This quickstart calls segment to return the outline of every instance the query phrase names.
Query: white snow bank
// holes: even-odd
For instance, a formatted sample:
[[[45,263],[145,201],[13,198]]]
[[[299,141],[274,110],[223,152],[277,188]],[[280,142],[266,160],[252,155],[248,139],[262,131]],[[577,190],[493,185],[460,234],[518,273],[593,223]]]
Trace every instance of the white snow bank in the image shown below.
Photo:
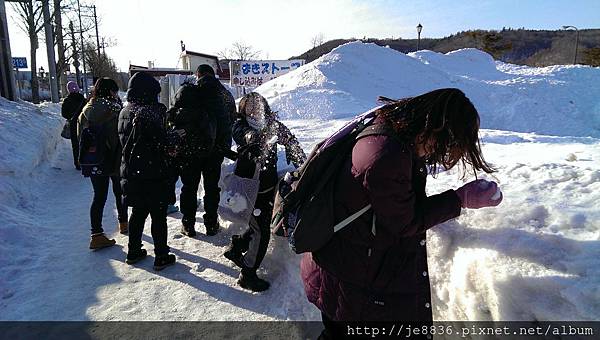
[[[46,161],[54,155],[60,135],[64,120],[60,115],[58,105],[45,103],[38,106],[25,102],[12,102],[0,97],[0,255],[0,267],[7,271],[1,277],[6,278],[12,275],[10,263],[16,263],[22,266],[29,265],[33,258],[30,254],[33,250],[39,231],[36,224],[40,223],[29,213],[29,209],[36,203],[38,197],[36,185],[40,185],[35,174],[40,164]],[[0,299],[12,295],[7,284],[0,281]]]
[[[13,207],[25,204],[29,200],[22,190],[27,187],[22,185],[32,174],[38,165],[52,156],[60,139],[60,134],[65,121],[60,115],[60,108],[59,104],[45,103],[38,106],[22,101],[12,102],[0,97],[0,144],[2,148],[0,155],[0,175],[3,179],[0,183],[0,205],[7,205]]]
[[[600,314],[600,169],[600,139],[540,136],[500,131],[483,131],[483,150],[487,159],[495,164],[499,172],[487,178],[496,180],[503,190],[504,200],[499,207],[474,210],[464,210],[459,218],[431,229],[427,234],[435,319],[443,320],[599,320]],[[453,170],[428,181],[428,192],[433,193],[461,185],[457,172]]]
[[[0,155],[0,175],[5,176],[27,176],[38,164],[50,156],[60,138],[60,133],[65,121],[60,115],[60,108],[59,104],[44,103],[38,106],[23,101],[12,102],[0,97],[0,144],[2,148]]]
[[[283,118],[316,118],[325,119],[351,117],[374,106],[377,96],[381,95],[393,98],[409,97],[439,88],[454,87],[462,89],[476,106],[480,114],[483,128],[566,136],[585,136],[600,137],[600,69],[584,66],[557,66],[538,68],[512,65],[494,61],[490,55],[475,49],[465,49],[443,54],[430,51],[421,51],[407,55],[385,47],[357,42],[341,45],[329,53],[298,69],[261,86],[255,90],[264,95]]]

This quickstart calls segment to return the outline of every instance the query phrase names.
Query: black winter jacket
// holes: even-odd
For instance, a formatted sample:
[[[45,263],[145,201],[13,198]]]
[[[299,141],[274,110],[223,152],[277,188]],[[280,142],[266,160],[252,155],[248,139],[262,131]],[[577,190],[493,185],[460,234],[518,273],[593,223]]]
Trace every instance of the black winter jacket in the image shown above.
[[[64,100],[61,107],[61,113],[62,117],[70,121],[76,122],[79,116],[86,101],[85,97],[80,93],[76,92],[74,93],[70,93]]]
[[[230,150],[232,135],[232,124],[231,115],[235,116],[235,101],[229,91],[223,86],[219,80],[212,76],[207,75],[199,78],[197,84],[200,94],[200,100],[204,108],[207,112],[215,117],[217,124],[215,146],[215,151],[217,152],[222,149]]]
[[[127,205],[133,205],[148,198],[140,197],[151,192],[155,199],[165,202],[169,199],[169,179],[172,174],[169,157],[167,155],[167,149],[178,142],[176,134],[167,134],[164,123],[166,112],[166,107],[160,103],[144,104],[128,102],[120,114],[118,127],[120,142],[123,147],[121,167],[121,182]],[[148,191],[148,186],[154,186],[156,190]]]
[[[214,115],[209,114],[208,108],[205,102],[205,97],[202,93],[197,85],[189,84],[184,84],[178,91],[175,97],[175,104],[169,111],[167,117],[168,126],[172,129],[185,129],[186,135],[180,147],[178,155],[181,164],[186,164],[192,160],[203,159],[209,156],[212,152],[214,148],[217,131],[217,121]]]

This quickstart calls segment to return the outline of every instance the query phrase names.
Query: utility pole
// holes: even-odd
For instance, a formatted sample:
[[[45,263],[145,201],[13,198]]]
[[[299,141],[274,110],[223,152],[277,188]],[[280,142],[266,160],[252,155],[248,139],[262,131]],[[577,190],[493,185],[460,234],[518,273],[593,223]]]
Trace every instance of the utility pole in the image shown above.
[[[77,0],[78,11],[78,15],[80,30],[79,29],[81,45],[82,46],[81,51],[82,57],[83,71],[82,86],[84,93],[87,97],[88,93],[87,82],[87,75],[85,59],[85,49],[83,37],[83,29],[81,17],[81,11],[80,0]]]
[[[46,45],[48,61],[49,73],[50,77],[49,79],[51,94],[51,99],[53,103],[58,103],[59,101],[57,82],[56,66],[54,48],[53,30],[51,22],[49,7],[49,0],[42,0],[42,8],[45,31]]]
[[[6,14],[5,4],[5,0],[0,0],[0,96],[7,98],[9,100],[13,101],[17,99],[15,88],[15,80],[13,70],[12,58],[11,54],[9,36]]]
[[[56,42],[58,53],[58,76],[57,74],[59,92],[65,98],[67,93],[66,87],[67,81],[67,77],[66,72],[69,68],[66,59],[65,53],[66,48],[64,44],[63,37],[63,31],[62,16],[60,10],[61,4],[61,0],[54,0],[54,19],[56,30]]]
[[[79,85],[82,85],[81,78],[81,76],[79,68],[80,64],[78,59],[77,46],[75,34],[73,24],[71,21],[69,24],[69,26],[71,37],[71,41],[73,52],[73,66],[75,67],[76,75],[76,80]]]
[[[101,55],[100,54],[100,41],[98,27],[97,17],[96,10],[96,6],[94,5],[92,6],[93,10],[93,14],[95,27],[97,44],[97,51],[98,57],[100,60]]]

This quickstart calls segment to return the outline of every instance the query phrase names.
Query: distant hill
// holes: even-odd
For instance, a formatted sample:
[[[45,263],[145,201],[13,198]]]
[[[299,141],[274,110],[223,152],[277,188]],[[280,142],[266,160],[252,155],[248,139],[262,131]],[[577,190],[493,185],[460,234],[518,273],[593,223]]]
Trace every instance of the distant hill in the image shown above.
[[[495,59],[514,64],[534,66],[546,66],[573,63],[576,36],[576,32],[572,30],[557,30],[553,31],[543,30],[504,29],[500,31],[475,30],[462,32],[438,39],[421,39],[420,48],[444,53],[463,48],[477,48],[493,55]],[[407,53],[415,51],[417,47],[417,39],[336,39],[324,43],[298,56],[290,58],[302,58],[309,62],[329,52],[336,47],[350,41],[361,40],[365,42],[371,42],[381,46],[387,46],[400,52]],[[577,63],[600,66],[600,29],[579,30],[579,38]]]

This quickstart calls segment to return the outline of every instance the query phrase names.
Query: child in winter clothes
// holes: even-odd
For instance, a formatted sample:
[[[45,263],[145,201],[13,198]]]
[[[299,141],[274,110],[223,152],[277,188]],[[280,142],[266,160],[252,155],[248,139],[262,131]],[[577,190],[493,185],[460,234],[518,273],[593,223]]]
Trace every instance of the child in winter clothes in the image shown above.
[[[239,117],[233,126],[233,137],[238,146],[238,152],[240,156],[237,162],[235,171],[239,176],[250,178],[259,164],[259,191],[255,206],[255,212],[249,223],[249,227],[243,235],[233,235],[231,245],[223,255],[241,268],[241,273],[238,283],[241,287],[255,291],[263,291],[269,288],[269,283],[257,277],[256,272],[266,253],[270,235],[270,224],[276,187],[278,179],[277,172],[277,144],[283,145],[286,150],[287,161],[298,167],[305,161],[306,157],[296,138],[287,127],[277,120],[276,113],[271,111],[265,98],[253,91],[242,98],[239,105]]]

